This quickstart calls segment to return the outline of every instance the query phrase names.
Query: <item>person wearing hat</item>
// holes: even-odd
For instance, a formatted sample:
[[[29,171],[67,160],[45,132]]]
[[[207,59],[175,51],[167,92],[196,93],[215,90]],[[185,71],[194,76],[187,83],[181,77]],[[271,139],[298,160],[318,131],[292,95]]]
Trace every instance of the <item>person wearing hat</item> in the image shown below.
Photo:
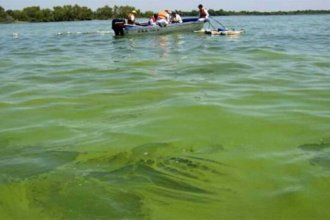
[[[128,12],[127,23],[131,25],[135,25],[136,24],[135,20],[137,12],[135,11],[137,10],[132,10],[129,14]]]

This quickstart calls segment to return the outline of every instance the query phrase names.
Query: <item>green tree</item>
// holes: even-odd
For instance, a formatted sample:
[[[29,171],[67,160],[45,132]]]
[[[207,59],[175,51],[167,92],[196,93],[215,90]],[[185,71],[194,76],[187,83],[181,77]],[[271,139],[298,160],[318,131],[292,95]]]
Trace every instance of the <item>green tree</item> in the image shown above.
[[[81,7],[77,5],[75,5],[72,9],[73,16],[74,20],[92,20],[93,16],[93,11],[90,9],[84,6],[85,7]]]
[[[26,16],[22,11],[18,10],[8,10],[7,13],[10,16],[15,20],[18,21],[27,21],[27,17]]]
[[[95,13],[95,17],[96,19],[100,19],[103,20],[112,18],[113,14],[113,12],[112,8],[106,5],[107,6],[101,7],[103,8],[98,8]]]
[[[32,7],[28,7],[24,8],[22,12],[25,16],[24,16],[26,20],[25,21],[35,22],[37,21],[41,21],[42,19],[42,13],[39,6],[30,6]]]
[[[120,7],[114,6],[113,15],[114,17],[121,18],[126,18],[128,14],[129,13],[134,10],[137,11],[138,17],[141,13],[139,9],[137,9],[133,8],[135,7],[129,6],[118,6]]]
[[[150,11],[145,11],[147,12],[143,13],[144,14],[140,16],[142,17],[151,18],[149,17],[153,16],[153,14],[156,14],[154,12]]]
[[[54,21],[54,19],[53,12],[49,9],[43,9],[41,10],[42,16],[42,21],[45,22],[49,22]]]
[[[90,9],[86,7],[82,7],[76,4],[75,6],[70,5],[58,6],[52,8],[54,9],[42,9],[38,6],[27,7],[22,10],[6,10],[0,6],[0,22],[26,21],[35,22],[64,21],[85,20],[98,19],[121,18],[126,18],[129,12],[133,10],[137,11],[137,17],[143,17],[147,18],[153,15],[153,11],[147,11],[143,13],[140,10],[128,5],[124,6],[114,6],[113,8],[106,6],[99,8],[94,12]],[[223,9],[217,10],[209,9],[210,15],[222,16],[231,15],[290,15],[313,14],[330,14],[330,10],[311,10],[283,11],[266,12],[252,11],[224,11]],[[191,11],[179,11],[178,13],[182,16],[198,16],[198,10],[193,10]]]
[[[0,21],[3,20],[5,20],[7,15],[4,8],[0,6]]]
[[[75,17],[73,7],[70,5],[65,5],[62,7],[64,18],[63,16],[63,21],[74,21],[74,15]]]
[[[60,6],[57,6],[53,7],[53,17],[54,21],[64,21],[64,11],[62,7]]]
[[[73,7],[70,5],[66,5],[62,6],[57,6],[53,7],[53,15],[54,21],[72,21],[74,20],[74,16]]]

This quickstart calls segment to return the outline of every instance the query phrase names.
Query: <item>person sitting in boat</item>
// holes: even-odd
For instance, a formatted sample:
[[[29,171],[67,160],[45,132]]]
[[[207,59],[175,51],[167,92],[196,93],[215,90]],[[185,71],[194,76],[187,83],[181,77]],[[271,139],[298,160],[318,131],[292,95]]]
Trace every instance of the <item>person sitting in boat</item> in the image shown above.
[[[137,24],[136,23],[135,19],[136,21],[136,16],[137,12],[134,10],[132,10],[129,14],[128,12],[127,20],[127,24],[133,25]]]
[[[157,22],[158,14],[157,13],[155,14],[150,18],[148,23],[150,24],[148,25],[157,25],[156,22]]]
[[[181,17],[178,13],[174,12],[172,12],[170,20],[170,23],[182,23],[183,22]]]
[[[171,11],[169,10],[166,10],[158,12],[157,21],[156,23],[160,26],[163,27],[168,25],[170,21],[170,17]]]
[[[207,9],[204,8],[202,4],[201,3],[198,7],[199,11],[199,21],[203,21],[207,19],[208,19],[209,15],[209,14],[207,10]]]

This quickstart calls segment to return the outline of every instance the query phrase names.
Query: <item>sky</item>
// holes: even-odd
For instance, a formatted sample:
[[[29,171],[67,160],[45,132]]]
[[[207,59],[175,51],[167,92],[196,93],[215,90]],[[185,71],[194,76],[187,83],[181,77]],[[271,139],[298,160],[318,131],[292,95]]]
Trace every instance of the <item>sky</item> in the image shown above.
[[[115,5],[128,5],[133,6],[143,11],[149,10],[154,11],[165,9],[190,11],[197,8],[197,4],[203,4],[205,8],[217,10],[221,9],[239,11],[243,10],[250,11],[278,11],[303,10],[310,9],[314,10],[323,9],[330,10],[330,0],[169,0],[165,1],[155,0],[0,0],[0,5],[7,10],[10,9],[22,9],[29,6],[39,6],[42,8],[51,8],[55,6],[72,5],[77,4],[81,6],[86,6],[94,10],[101,7],[108,5],[112,8]]]

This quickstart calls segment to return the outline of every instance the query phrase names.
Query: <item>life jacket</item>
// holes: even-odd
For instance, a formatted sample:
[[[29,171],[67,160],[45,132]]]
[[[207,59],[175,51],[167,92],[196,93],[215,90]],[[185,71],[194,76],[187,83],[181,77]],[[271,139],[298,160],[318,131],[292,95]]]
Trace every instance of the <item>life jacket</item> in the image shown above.
[[[169,16],[169,14],[165,11],[161,11],[158,13],[158,17],[157,20],[159,20],[163,19],[168,20]]]
[[[199,18],[206,18],[207,14],[204,8],[201,8],[199,11]]]

